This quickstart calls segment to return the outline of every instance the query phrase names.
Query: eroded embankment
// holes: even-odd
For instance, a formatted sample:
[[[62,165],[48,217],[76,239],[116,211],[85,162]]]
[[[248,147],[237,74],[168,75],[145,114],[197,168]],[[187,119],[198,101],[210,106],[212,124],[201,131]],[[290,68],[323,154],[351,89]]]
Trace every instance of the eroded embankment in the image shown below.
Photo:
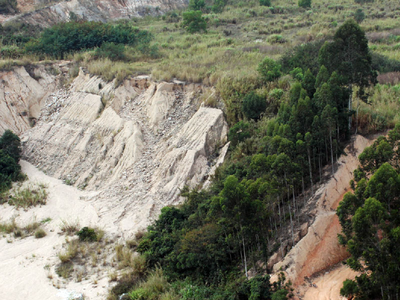
[[[39,240],[29,237],[7,243],[7,237],[0,238],[1,255],[0,260],[1,276],[0,299],[25,299],[27,294],[32,299],[61,299],[56,286],[85,294],[85,299],[103,299],[110,284],[108,280],[110,270],[103,268],[95,278],[91,275],[79,282],[62,281],[54,272],[54,264],[59,262],[57,255],[66,239],[60,235],[60,222],[79,220],[80,226],[98,226],[106,232],[107,238],[122,243],[157,217],[163,206],[180,203],[179,191],[186,185],[193,187],[204,181],[214,169],[212,165],[222,162],[227,149],[226,136],[228,128],[221,110],[202,106],[199,100],[203,87],[199,85],[176,82],[154,82],[146,76],[127,79],[117,89],[114,82],[106,82],[81,70],[68,88],[58,86],[63,71],[45,81],[47,75],[33,78],[23,67],[14,71],[0,74],[9,91],[17,95],[20,86],[28,86],[27,91],[43,90],[36,101],[35,127],[31,128],[29,124],[20,127],[24,159],[29,162],[22,162],[23,169],[33,181],[37,179],[49,186],[48,204],[26,211],[19,211],[7,204],[0,207],[3,221],[7,221],[14,215],[21,224],[32,218],[39,220],[50,217],[52,221],[44,225],[48,235]],[[15,107],[29,107],[28,91],[21,99],[17,96],[13,99]],[[15,113],[22,121],[18,123],[25,124],[25,116]],[[32,293],[38,285],[42,286],[40,293]],[[110,252],[105,260],[110,262],[114,254]],[[53,278],[48,278],[48,264]],[[50,82],[46,87],[41,86],[41,82]],[[6,123],[2,129],[13,128]],[[1,114],[5,115],[12,110],[8,109]],[[77,265],[77,273],[82,267]],[[216,151],[221,153],[218,157]]]
[[[315,209],[307,213],[315,219],[308,229],[307,233],[287,254],[282,261],[275,264],[273,268],[274,272],[285,271],[289,280],[290,278],[296,289],[296,296],[302,299],[341,299],[338,293],[343,282],[346,278],[354,276],[355,273],[345,267],[335,269],[332,274],[328,269],[346,259],[349,255],[345,248],[338,243],[337,235],[341,232],[341,227],[336,212],[336,208],[346,192],[351,191],[349,183],[353,176],[353,172],[359,164],[358,155],[373,142],[365,137],[358,135],[353,137],[350,144],[345,148],[345,154],[340,157],[338,161],[337,169],[333,176],[317,190],[313,198],[309,200],[309,204],[316,201]],[[309,280],[317,274],[321,276],[315,283],[315,279]]]

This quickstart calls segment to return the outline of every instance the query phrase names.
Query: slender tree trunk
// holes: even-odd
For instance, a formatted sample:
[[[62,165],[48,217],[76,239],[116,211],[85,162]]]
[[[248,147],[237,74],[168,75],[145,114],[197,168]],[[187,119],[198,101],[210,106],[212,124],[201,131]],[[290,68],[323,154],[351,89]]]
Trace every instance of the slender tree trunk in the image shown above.
[[[333,151],[332,138],[331,129],[329,129],[330,142],[331,150],[331,157],[332,171],[332,175],[334,175],[334,164],[333,155]]]
[[[242,232],[242,236],[243,250],[244,258],[245,274],[245,275],[248,280],[247,265],[247,261],[245,247],[245,243],[243,234]]]
[[[294,230],[291,211],[290,203],[289,206],[289,211],[290,219],[291,229],[292,243],[292,247],[294,247]]]
[[[312,171],[311,159],[310,155],[310,151],[308,148],[308,153],[309,169],[310,178],[311,188],[311,195],[315,194],[314,193],[313,186]]]
[[[350,93],[348,105],[348,110],[350,114],[351,109],[352,99],[352,84],[350,84],[349,87]],[[349,115],[348,124],[348,128],[350,132],[351,126],[351,115]]]

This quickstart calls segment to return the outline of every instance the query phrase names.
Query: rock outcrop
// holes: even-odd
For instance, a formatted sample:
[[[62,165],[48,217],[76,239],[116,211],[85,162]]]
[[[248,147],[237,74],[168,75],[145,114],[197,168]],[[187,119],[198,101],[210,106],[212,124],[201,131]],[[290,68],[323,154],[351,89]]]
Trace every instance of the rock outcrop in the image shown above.
[[[50,66],[41,66],[35,69],[31,68],[20,67],[8,72],[0,72],[0,133],[4,132],[5,129],[9,129],[18,134],[20,134],[28,129],[33,125],[35,121],[40,115],[40,111],[46,98],[57,86],[56,76],[51,74],[53,69],[49,70]],[[29,70],[31,74],[26,71]]]
[[[12,20],[34,25],[38,25],[44,27],[48,27],[61,22],[65,22],[69,21],[72,13],[79,18],[91,21],[100,21],[105,22],[110,20],[123,19],[128,19],[134,17],[138,17],[151,14],[160,14],[170,10],[181,8],[187,5],[188,0],[105,0],[71,0],[69,1],[63,1],[46,6],[45,1],[25,1],[18,1],[20,6],[26,6],[32,8],[37,5],[44,6],[43,8],[10,17],[1,17],[0,21],[8,22]]]

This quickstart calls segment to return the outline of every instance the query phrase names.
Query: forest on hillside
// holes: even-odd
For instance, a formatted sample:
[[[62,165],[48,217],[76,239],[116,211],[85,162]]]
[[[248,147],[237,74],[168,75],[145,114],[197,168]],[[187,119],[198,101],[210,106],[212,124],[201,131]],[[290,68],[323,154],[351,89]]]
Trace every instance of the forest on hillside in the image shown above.
[[[400,58],[398,53],[400,38],[400,4],[395,1],[386,3],[356,0],[335,4],[322,1],[261,1],[191,0],[187,11],[176,11],[160,16],[106,23],[89,22],[75,15],[70,16],[71,21],[43,29],[21,23],[8,23],[0,28],[2,36],[0,68],[5,69],[18,65],[34,64],[44,60],[69,59],[75,62],[70,75],[76,76],[79,65],[119,85],[127,76],[149,73],[157,80],[179,79],[215,87],[215,93],[204,95],[205,106],[222,107],[230,127],[228,136],[230,146],[228,158],[217,171],[209,190],[184,188],[181,194],[186,199],[180,206],[163,208],[159,217],[149,228],[127,244],[124,251],[134,251],[140,253],[110,291],[109,299],[118,299],[123,294],[126,299],[286,299],[292,296],[292,287],[282,274],[277,282],[270,283],[267,260],[280,246],[282,234],[300,223],[304,199],[313,194],[326,169],[333,174],[337,167],[336,161],[354,133],[369,134],[395,128],[385,137],[381,137],[360,156],[361,167],[355,171],[352,183],[353,193],[347,193],[337,212],[343,229],[339,242],[347,246],[351,255],[346,264],[362,274],[353,281],[345,281],[341,294],[359,299],[398,299],[400,254],[397,246],[400,239],[399,198],[399,139]]]

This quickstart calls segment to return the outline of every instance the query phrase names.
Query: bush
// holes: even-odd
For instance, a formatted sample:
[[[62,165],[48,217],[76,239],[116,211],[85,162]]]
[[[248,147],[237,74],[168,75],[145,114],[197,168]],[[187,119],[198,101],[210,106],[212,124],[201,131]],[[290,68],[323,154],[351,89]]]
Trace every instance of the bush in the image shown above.
[[[202,12],[200,11],[188,11],[183,13],[183,20],[182,27],[186,29],[189,33],[201,32],[202,31],[206,32],[207,25],[205,20],[202,16]]]
[[[45,231],[41,228],[39,229],[35,232],[35,238],[37,238],[37,239],[45,237],[47,235]]]
[[[239,142],[241,142],[250,137],[249,124],[243,121],[240,121],[230,128],[228,135],[228,138],[232,145],[232,146],[236,146]]]
[[[97,241],[97,235],[94,229],[88,227],[84,227],[76,234],[79,236],[79,240],[81,241],[85,241],[92,242]]]
[[[18,163],[20,159],[21,155],[21,145],[19,137],[12,132],[11,130],[6,130],[3,134],[0,139],[0,150],[3,150],[5,154],[9,156],[14,159],[16,163]]]
[[[107,42],[102,44],[99,48],[96,48],[95,53],[95,57],[98,58],[107,58],[111,60],[112,61],[116,61],[120,60],[122,61],[126,59],[125,53],[125,47],[123,44],[119,44],[109,43]]]
[[[304,8],[311,8],[311,0],[299,0],[298,2],[298,6]]]
[[[245,96],[243,100],[242,109],[245,115],[248,119],[252,119],[257,120],[260,118],[261,113],[263,113],[266,109],[266,101],[264,97],[258,95],[252,91]]]
[[[265,6],[266,6],[270,7],[271,5],[271,1],[269,0],[260,0],[259,3],[260,1],[260,5]]]
[[[134,46],[148,45],[153,36],[147,31],[137,29],[125,24],[120,24],[115,26],[99,22],[69,22],[58,24],[50,28],[45,29],[38,40],[31,41],[26,44],[26,51],[41,54],[47,54],[56,57],[63,58],[65,54],[84,49],[91,49],[96,47],[100,47],[103,43],[110,43]]]
[[[265,57],[263,61],[259,64],[258,69],[257,69],[263,80],[268,82],[273,81],[281,76],[281,65],[272,59]]]
[[[357,9],[354,15],[354,18],[359,25],[365,18],[365,14],[362,9]]]

